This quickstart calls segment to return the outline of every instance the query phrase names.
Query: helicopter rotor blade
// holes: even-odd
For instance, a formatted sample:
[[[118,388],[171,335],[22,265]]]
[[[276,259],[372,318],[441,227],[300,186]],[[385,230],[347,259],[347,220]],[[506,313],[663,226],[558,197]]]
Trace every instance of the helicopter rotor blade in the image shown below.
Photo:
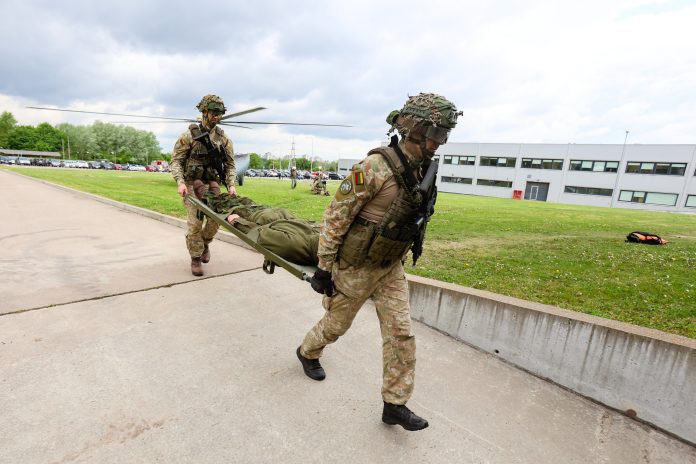
[[[175,121],[183,121],[187,122],[192,121],[191,119],[154,116],[140,115],[117,113],[104,112],[100,112],[80,110],[68,109],[55,108],[41,107],[29,106],[25,108],[33,109],[66,112],[93,114],[106,115],[121,116],[142,118],[157,119],[161,119]]]
[[[161,121],[111,121],[112,124],[148,124],[169,123],[179,123],[182,121],[176,121],[165,120]],[[232,127],[236,127],[248,129],[253,129],[253,128],[230,122],[220,122],[219,125],[223,125]],[[188,120],[189,122],[198,123],[201,121],[193,120]]]
[[[222,125],[230,127],[235,127],[249,129],[254,129],[251,127],[249,127],[242,125],[230,122],[221,122],[217,124],[220,125]]]
[[[221,121],[235,117],[267,109],[264,107],[257,107],[255,108],[249,109],[247,110],[229,114],[225,115],[219,119]]]
[[[335,127],[354,127],[349,125],[333,124],[309,123],[300,123],[278,122],[265,122],[243,121],[234,121],[236,122],[244,124],[272,125],[283,125],[306,126],[312,126]]]
[[[201,122],[193,119],[188,119],[186,120],[172,120],[150,121],[109,121],[109,123],[114,124],[156,124],[163,123],[161,124],[171,123],[192,122],[192,123]]]

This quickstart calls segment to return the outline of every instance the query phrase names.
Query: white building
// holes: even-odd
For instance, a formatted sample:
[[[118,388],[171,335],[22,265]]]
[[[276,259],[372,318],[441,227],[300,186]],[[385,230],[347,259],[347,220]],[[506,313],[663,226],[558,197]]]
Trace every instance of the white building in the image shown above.
[[[338,174],[343,176],[347,176],[348,172],[352,169],[352,166],[360,162],[362,159],[345,159],[339,158],[337,165]]]
[[[444,192],[586,205],[641,209],[696,212],[696,145],[590,144],[528,144],[506,143],[449,143],[438,150],[439,165],[438,190]]]

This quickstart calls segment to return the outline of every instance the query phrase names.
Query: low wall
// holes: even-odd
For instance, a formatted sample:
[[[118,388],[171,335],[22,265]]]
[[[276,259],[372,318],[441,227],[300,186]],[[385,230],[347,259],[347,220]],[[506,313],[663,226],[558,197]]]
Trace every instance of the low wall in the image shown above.
[[[660,428],[692,443],[696,443],[696,340],[571,311],[414,276],[409,276],[412,318],[482,350],[498,356],[512,364]]]

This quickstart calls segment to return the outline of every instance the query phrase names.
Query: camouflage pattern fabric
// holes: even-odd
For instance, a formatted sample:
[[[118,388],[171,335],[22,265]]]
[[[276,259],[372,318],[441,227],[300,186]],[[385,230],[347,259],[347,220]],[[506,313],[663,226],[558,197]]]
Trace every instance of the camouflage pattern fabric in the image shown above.
[[[202,143],[193,141],[193,136],[189,129],[180,136],[173,149],[170,167],[172,175],[178,185],[186,182],[184,174],[188,157],[192,150],[199,150],[203,147]],[[228,186],[236,184],[236,170],[234,158],[233,145],[222,129],[217,126],[210,132],[210,140],[214,145],[224,147],[227,155],[225,162],[225,182]]]
[[[380,325],[383,356],[383,382],[381,392],[383,401],[394,404],[405,404],[411,397],[414,386],[416,355],[416,345],[411,326],[408,285],[400,261],[390,267],[384,268],[373,262],[354,267],[350,266],[333,273],[335,289],[332,297],[323,297],[323,305],[326,311],[323,318],[306,334],[301,346],[301,354],[310,359],[316,359],[320,357],[325,346],[334,342],[349,329],[357,313],[369,297],[373,300]]]
[[[386,160],[379,154],[373,154],[354,166],[351,172],[341,184],[335,196],[323,216],[318,248],[319,268],[332,272],[335,295],[323,298],[324,316],[306,335],[301,346],[301,354],[310,359],[316,359],[320,357],[325,346],[334,342],[349,329],[356,314],[369,298],[374,302],[380,325],[383,350],[383,377],[382,396],[384,401],[393,404],[406,404],[413,391],[415,371],[415,340],[411,326],[408,286],[401,261],[397,261],[386,267],[368,260],[355,266],[340,262],[337,258],[338,252],[351,226],[362,209],[373,201],[386,183],[391,182],[394,175]],[[412,169],[419,169],[422,160],[408,151],[402,142],[401,147]]]
[[[196,208],[184,201],[184,205],[187,211],[187,226],[186,243],[189,253],[192,258],[200,257],[205,247],[214,237],[219,228],[218,224],[205,218],[202,219],[198,217]],[[191,131],[187,130],[174,145],[170,167],[172,175],[178,185],[185,184],[189,193],[193,194],[193,180],[187,182],[184,177],[187,160],[192,150],[199,150],[203,145],[199,142],[194,142]],[[236,177],[236,171],[234,159],[232,142],[227,138],[222,129],[215,127],[210,134],[211,143],[224,147],[228,157],[225,162],[225,168],[226,186],[235,185]]]
[[[382,188],[387,181],[393,178],[393,173],[388,163],[382,155],[376,154],[369,156],[356,165],[339,187],[334,198],[325,212],[321,224],[322,226],[318,251],[320,268],[326,271],[331,271],[337,256],[338,250],[351,225],[360,211],[369,203]],[[418,169],[423,161],[408,151],[403,143],[399,145],[413,169]]]
[[[187,211],[187,226],[186,243],[189,253],[192,258],[199,258],[203,253],[205,246],[209,244],[213,239],[219,228],[219,226],[215,221],[209,220],[205,217],[199,218],[197,209],[188,202],[184,201],[184,205]],[[186,184],[188,192],[193,192],[193,184]]]

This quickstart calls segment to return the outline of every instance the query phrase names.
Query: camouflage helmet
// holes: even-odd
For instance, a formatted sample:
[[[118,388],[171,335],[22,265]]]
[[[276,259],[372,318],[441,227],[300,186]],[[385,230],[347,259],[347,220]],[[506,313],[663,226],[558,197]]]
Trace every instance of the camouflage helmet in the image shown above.
[[[410,96],[401,110],[394,110],[387,116],[387,122],[404,137],[413,131],[417,132],[442,144],[446,143],[450,130],[456,126],[458,116],[462,114],[454,104],[441,95],[430,93],[421,93],[415,96]]]
[[[212,110],[225,112],[226,108],[223,101],[219,96],[210,94],[203,97],[196,107],[201,112],[208,110]]]

